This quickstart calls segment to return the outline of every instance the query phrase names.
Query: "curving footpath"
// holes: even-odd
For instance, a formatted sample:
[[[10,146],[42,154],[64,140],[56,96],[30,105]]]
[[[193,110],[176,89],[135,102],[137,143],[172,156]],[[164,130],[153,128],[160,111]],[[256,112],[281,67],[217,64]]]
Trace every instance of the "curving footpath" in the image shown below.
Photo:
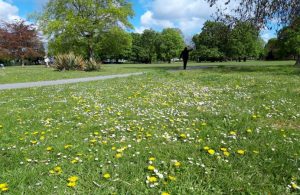
[[[135,73],[121,74],[115,75],[99,76],[95,77],[79,78],[69,79],[59,80],[49,81],[29,82],[22,83],[4,84],[0,84],[0,90],[15,89],[29,88],[36,87],[50,86],[57,85],[70,84],[75,83],[86,82],[102,80],[118,78],[122,78],[132,76],[140,75],[145,74],[142,72],[137,72],[139,73]]]

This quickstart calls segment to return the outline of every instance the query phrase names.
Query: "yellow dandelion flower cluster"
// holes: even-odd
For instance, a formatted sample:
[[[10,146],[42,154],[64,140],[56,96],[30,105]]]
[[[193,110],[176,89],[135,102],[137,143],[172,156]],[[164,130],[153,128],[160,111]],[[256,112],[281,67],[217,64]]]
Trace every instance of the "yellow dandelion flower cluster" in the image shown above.
[[[108,173],[104,173],[106,174],[103,174],[103,178],[106,179],[112,178],[110,177],[112,176]]]
[[[237,149],[237,154],[241,155],[245,155],[245,150],[240,150],[242,149],[238,150]]]
[[[53,175],[58,175],[62,174],[63,171],[61,167],[59,166],[54,167],[51,171],[50,169],[49,173]]]
[[[8,185],[7,183],[0,183],[0,192],[5,192],[9,190]]]
[[[157,177],[153,176],[149,176],[151,177],[147,177],[147,181],[151,183],[154,183],[158,181]]]
[[[50,152],[53,151],[53,147],[50,146],[46,148],[46,151]]]
[[[72,187],[72,188],[76,186],[77,184],[77,182],[79,178],[76,176],[72,176],[67,179],[68,181],[67,187],[68,185],[68,187]]]
[[[150,171],[154,171],[155,169],[155,167],[151,165],[149,165],[147,169]]]

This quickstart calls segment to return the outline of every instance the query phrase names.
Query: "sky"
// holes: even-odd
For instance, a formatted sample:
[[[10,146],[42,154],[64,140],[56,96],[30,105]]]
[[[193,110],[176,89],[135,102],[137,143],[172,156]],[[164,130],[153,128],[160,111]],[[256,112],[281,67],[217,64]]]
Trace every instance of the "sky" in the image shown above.
[[[130,0],[136,15],[130,20],[134,27],[132,31],[140,33],[144,30],[152,28],[153,29],[159,31],[165,28],[172,27],[181,29],[184,34],[186,39],[190,39],[195,34],[201,32],[201,29],[205,21],[211,19],[215,11],[215,8],[211,8],[205,0]],[[42,7],[48,0],[0,0],[0,19],[4,20],[27,19],[29,14],[42,11]],[[276,37],[276,33],[275,30],[263,30],[261,33],[262,38],[267,41],[271,38]],[[221,0],[225,2],[226,0]]]

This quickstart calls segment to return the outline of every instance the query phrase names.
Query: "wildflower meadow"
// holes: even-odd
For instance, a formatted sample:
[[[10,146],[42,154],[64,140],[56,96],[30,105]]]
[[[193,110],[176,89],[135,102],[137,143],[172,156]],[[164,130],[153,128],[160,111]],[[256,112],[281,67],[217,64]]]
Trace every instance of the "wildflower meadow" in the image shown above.
[[[0,166],[0,194],[177,194],[277,194],[300,193],[300,102],[299,71],[291,66],[272,66],[260,67],[247,66],[243,67],[222,67],[199,70],[169,72],[164,70],[151,72],[138,76],[85,83],[26,89],[0,91]]]

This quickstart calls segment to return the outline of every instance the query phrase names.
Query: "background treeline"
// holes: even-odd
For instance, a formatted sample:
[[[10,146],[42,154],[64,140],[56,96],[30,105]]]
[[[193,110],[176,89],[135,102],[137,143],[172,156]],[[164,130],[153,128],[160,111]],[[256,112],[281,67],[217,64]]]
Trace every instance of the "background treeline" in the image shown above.
[[[92,59],[108,63],[128,62],[139,63],[166,62],[170,63],[177,60],[186,44],[184,40],[183,34],[179,29],[173,28],[167,28],[159,32],[152,30],[146,30],[142,33],[130,33],[116,25],[108,30],[104,31],[96,38],[89,40],[89,34],[78,34],[60,33],[54,36],[49,40],[48,51],[50,56],[56,56],[62,54],[67,54],[71,52],[86,59]],[[260,31],[249,23],[245,22],[239,22],[232,26],[227,25],[221,22],[207,21],[203,27],[201,33],[194,35],[191,43],[187,44],[195,49],[191,53],[191,59],[198,62],[205,61],[228,61],[233,60],[242,61],[248,59],[272,60],[293,59],[299,59],[300,41],[300,24],[299,19],[278,32],[278,38],[270,39],[268,43],[265,43],[260,36]],[[14,23],[3,23],[0,27],[0,62],[10,62],[23,64],[28,63],[34,64],[43,61],[43,57],[45,53],[43,45],[38,36],[36,28],[22,21],[18,21]]]

